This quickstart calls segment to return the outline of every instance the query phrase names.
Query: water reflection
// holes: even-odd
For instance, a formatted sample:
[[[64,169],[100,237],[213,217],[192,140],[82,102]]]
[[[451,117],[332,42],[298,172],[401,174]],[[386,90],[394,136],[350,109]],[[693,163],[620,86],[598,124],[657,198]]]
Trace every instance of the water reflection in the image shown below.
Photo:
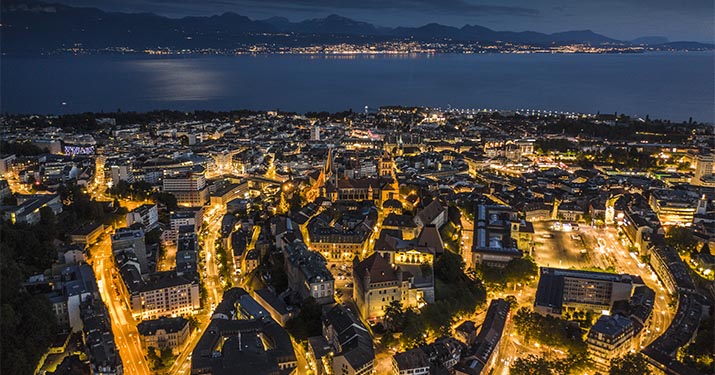
[[[157,60],[150,60],[130,61],[129,66],[149,82],[147,94],[151,100],[164,101],[207,101],[225,94],[226,90],[225,82],[221,78],[221,74],[204,62],[191,59],[161,59]]]
[[[301,112],[326,110],[331,111],[396,104],[472,108],[533,108],[575,112],[624,113],[683,121],[692,116],[695,121],[715,122],[714,89],[712,70],[714,55],[709,53],[667,53],[631,55],[521,55],[321,56],[264,55],[185,57],[103,56],[31,58],[2,57],[0,109],[12,113],[64,113],[94,111],[173,109],[182,110],[206,109],[223,110],[246,108],[263,110],[272,109]]]

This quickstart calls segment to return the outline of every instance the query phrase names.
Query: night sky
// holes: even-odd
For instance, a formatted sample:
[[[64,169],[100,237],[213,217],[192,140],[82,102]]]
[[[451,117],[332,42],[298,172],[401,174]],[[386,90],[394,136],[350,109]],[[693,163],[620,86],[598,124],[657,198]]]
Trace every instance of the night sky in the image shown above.
[[[283,16],[295,21],[335,14],[384,26],[418,26],[432,22],[455,26],[467,24],[477,24],[497,30],[521,31],[528,30],[551,33],[560,31],[589,29],[613,38],[627,40],[642,36],[664,36],[673,41],[685,40],[711,43],[715,41],[715,1],[711,0],[489,0],[301,0],[294,1],[280,0],[58,0],[67,5],[95,7],[111,11],[136,12],[151,12],[171,17],[181,17],[189,15],[211,15],[231,11],[256,19]]]

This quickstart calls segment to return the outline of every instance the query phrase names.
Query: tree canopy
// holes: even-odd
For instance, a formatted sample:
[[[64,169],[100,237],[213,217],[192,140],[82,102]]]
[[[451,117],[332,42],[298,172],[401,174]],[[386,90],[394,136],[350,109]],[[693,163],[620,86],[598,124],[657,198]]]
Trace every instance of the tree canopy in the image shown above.
[[[28,276],[41,272],[51,265],[56,256],[52,244],[56,230],[54,226],[56,218],[42,210],[42,223],[34,226],[24,225],[14,225],[6,222],[0,225],[0,282],[0,318],[1,373],[14,374],[29,374],[34,372],[36,364],[47,349],[57,330],[56,318],[49,302],[45,296],[40,294],[31,294],[21,286]]]
[[[641,353],[629,353],[625,355],[611,360],[609,372],[610,375],[648,375],[652,374],[645,359]]]
[[[308,337],[320,335],[322,331],[322,310],[320,305],[312,298],[307,298],[302,305],[299,314],[286,323],[286,328],[296,340],[306,340]]]
[[[525,357],[516,359],[508,371],[513,375],[541,375],[545,374],[566,375],[569,373],[568,369],[560,360],[550,360],[543,356],[538,356],[531,354]]]
[[[673,227],[668,230],[665,238],[666,244],[672,247],[680,253],[691,253],[697,250],[698,243],[690,229],[685,227]]]
[[[588,364],[587,346],[583,338],[583,332],[578,324],[554,317],[550,316],[543,316],[534,312],[528,308],[520,308],[514,316],[513,320],[518,333],[523,336],[527,342],[534,340],[549,347],[562,348],[568,352],[568,358],[560,365],[569,368],[582,368]]]

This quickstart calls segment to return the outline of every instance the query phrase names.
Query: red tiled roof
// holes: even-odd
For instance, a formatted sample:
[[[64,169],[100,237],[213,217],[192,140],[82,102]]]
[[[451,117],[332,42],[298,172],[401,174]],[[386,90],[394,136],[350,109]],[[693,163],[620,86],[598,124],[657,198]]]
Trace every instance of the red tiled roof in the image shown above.
[[[388,261],[376,252],[356,265],[354,269],[357,275],[362,279],[364,276],[369,274],[371,283],[385,282],[397,280],[396,272],[392,268]]]

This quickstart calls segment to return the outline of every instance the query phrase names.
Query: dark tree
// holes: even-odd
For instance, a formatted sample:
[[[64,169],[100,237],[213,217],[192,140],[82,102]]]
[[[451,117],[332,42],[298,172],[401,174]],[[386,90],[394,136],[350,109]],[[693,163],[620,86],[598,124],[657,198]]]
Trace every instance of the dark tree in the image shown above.
[[[153,198],[155,202],[165,205],[169,211],[174,211],[178,209],[178,205],[176,197],[173,194],[164,192],[158,192],[153,194]]]
[[[11,206],[17,205],[17,198],[13,195],[15,194],[11,194],[2,199],[2,205],[6,205]]]
[[[465,264],[461,256],[451,252],[445,252],[436,260],[434,267],[436,277],[448,283],[454,283],[459,281],[461,275],[463,275],[463,271]]]
[[[392,301],[385,310],[384,323],[385,327],[388,331],[397,332],[401,331],[405,328],[406,318],[405,312],[402,305],[400,301]]]
[[[629,353],[623,356],[613,359],[611,362],[609,373],[611,375],[648,375],[652,374],[648,366],[646,359],[639,353]]]
[[[518,258],[510,260],[504,270],[504,275],[507,282],[518,283],[528,281],[531,277],[535,277],[538,273],[538,267],[532,258],[528,257]]]
[[[297,316],[286,323],[286,328],[296,340],[302,341],[308,338],[308,337],[320,335],[322,331],[322,325],[321,321],[322,311],[321,306],[313,298],[309,298],[303,301],[300,312]]]
[[[518,308],[518,302],[516,297],[512,295],[509,295],[505,297],[505,301],[509,303],[510,309],[514,310],[517,306]]]
[[[692,232],[689,228],[681,227],[673,227],[667,232],[665,240],[667,244],[675,249],[680,253],[691,253],[697,249],[698,242],[694,237]]]
[[[516,359],[510,369],[510,374],[517,375],[534,375],[553,374],[564,375],[568,374],[568,368],[562,368],[560,361],[551,361],[542,356],[538,356],[531,354],[526,357]]]
[[[57,330],[56,320],[50,304],[45,295],[33,295],[22,287],[22,282],[30,275],[43,271],[51,265],[56,255],[52,246],[52,231],[48,231],[43,225],[32,226],[3,223],[0,227],[0,280],[0,325],[0,373],[15,374],[30,374],[34,372],[35,366],[48,347]],[[43,221],[49,222],[55,220],[44,211]]]

